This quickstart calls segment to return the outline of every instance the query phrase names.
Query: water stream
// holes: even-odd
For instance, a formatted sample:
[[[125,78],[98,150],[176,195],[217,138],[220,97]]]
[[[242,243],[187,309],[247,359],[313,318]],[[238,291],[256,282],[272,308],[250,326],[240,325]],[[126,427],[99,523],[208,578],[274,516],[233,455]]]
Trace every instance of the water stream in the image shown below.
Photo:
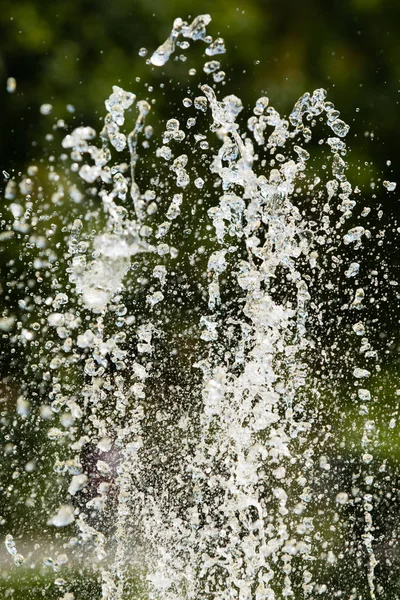
[[[339,598],[350,600],[387,598],[380,562],[390,568],[396,558],[392,534],[374,523],[374,510],[389,499],[386,482],[389,467],[379,457],[380,427],[390,429],[374,413],[380,358],[366,316],[372,289],[363,270],[362,251],[372,241],[361,191],[348,179],[346,138],[349,128],[322,88],[301,96],[288,117],[280,115],[263,95],[249,108],[235,95],[225,93],[225,40],[211,37],[211,16],[202,14],[189,23],[176,18],[169,38],[147,60],[149,70],[161,69],[176,57],[180,65],[197,44],[204,48],[204,70],[181,100],[182,106],[163,124],[151,120],[157,90],[144,100],[116,85],[105,103],[106,113],[101,130],[57,122],[56,131],[63,131],[62,148],[44,164],[30,166],[21,178],[6,176],[4,217],[0,243],[19,248],[19,262],[10,258],[6,285],[11,310],[0,319],[0,328],[14,358],[7,383],[12,403],[3,421],[7,458],[12,465],[4,502],[11,505],[4,562],[21,572],[47,573],[46,585],[37,580],[35,589],[52,585],[51,598],[117,600],[141,598],[156,600],[261,600]],[[387,193],[395,192],[395,182],[383,181]],[[95,581],[89,591],[83,588],[84,579]],[[346,402],[351,403],[350,417],[343,416]],[[12,599],[12,578],[4,588]]]

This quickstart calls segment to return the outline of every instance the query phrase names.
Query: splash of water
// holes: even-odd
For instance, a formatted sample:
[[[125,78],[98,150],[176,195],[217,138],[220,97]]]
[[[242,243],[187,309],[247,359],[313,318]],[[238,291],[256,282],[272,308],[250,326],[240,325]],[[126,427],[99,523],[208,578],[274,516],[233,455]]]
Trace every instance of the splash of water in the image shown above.
[[[46,440],[35,440],[38,461],[54,469],[58,490],[47,490],[50,499],[42,515],[51,531],[47,562],[56,572],[91,553],[90,566],[100,575],[102,600],[142,597],[166,600],[220,598],[267,600],[290,597],[313,598],[329,589],[330,569],[338,569],[351,554],[320,520],[329,513],[336,528],[340,512],[358,500],[336,484],[332,494],[317,490],[331,466],[322,449],[329,446],[329,426],[318,432],[328,384],[314,371],[317,358],[322,361],[322,371],[333,376],[323,336],[315,334],[314,321],[329,322],[321,295],[314,291],[317,280],[322,295],[335,289],[326,273],[344,272],[352,298],[346,310],[355,315],[367,300],[364,289],[353,284],[362,266],[343,253],[344,248],[359,248],[370,234],[363,226],[353,226],[356,193],[346,175],[346,138],[349,128],[322,88],[300,97],[288,118],[281,117],[264,95],[257,100],[250,117],[238,96],[221,94],[225,76],[217,57],[225,52],[224,40],[206,34],[212,17],[202,14],[189,24],[176,18],[169,38],[150,56],[149,65],[162,68],[176,51],[195,41],[204,42],[206,59],[200,93],[182,101],[190,115],[185,122],[172,116],[158,136],[149,123],[152,103],[116,86],[105,104],[107,112],[99,138],[92,127],[77,127],[61,143],[72,161],[61,173],[51,166],[48,179],[57,188],[49,200],[62,215],[60,224],[48,226],[49,201],[44,190],[33,186],[37,168],[33,166],[18,185],[10,178],[5,193],[13,217],[0,239],[21,239],[28,294],[18,301],[23,317],[8,314],[0,323],[15,347],[23,347],[27,367],[17,406],[20,419],[46,432]],[[373,421],[363,416],[362,457],[367,483],[361,496],[364,524],[354,548],[368,556],[365,574],[371,599],[376,598],[373,508],[375,499],[367,489],[375,437]],[[361,340],[359,358],[349,362],[362,407],[371,400],[369,362],[377,358],[359,317],[352,330]],[[26,562],[9,533],[5,544],[16,565]],[[66,575],[56,583],[63,598],[73,598]],[[136,104],[137,117],[129,134],[125,124]],[[316,174],[311,153],[318,152],[324,163]],[[31,503],[35,506],[45,492],[36,492]],[[63,214],[63,201],[73,206],[69,214]],[[394,191],[395,183],[383,182],[388,191]],[[339,582],[332,596],[342,597]],[[318,150],[311,141],[321,135]],[[51,242],[59,226],[62,236]]]

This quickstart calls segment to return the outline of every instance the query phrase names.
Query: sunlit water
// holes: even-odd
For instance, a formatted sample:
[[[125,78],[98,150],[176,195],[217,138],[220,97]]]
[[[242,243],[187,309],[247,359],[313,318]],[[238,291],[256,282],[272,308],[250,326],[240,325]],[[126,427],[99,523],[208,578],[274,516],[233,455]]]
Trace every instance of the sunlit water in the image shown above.
[[[206,57],[199,87],[182,97],[182,108],[164,124],[152,123],[152,103],[116,86],[105,104],[107,112],[101,132],[81,125],[64,137],[58,157],[49,157],[45,186],[34,164],[20,179],[6,175],[5,201],[8,208],[0,243],[18,244],[20,267],[8,262],[7,286],[11,310],[1,318],[0,327],[24,373],[12,372],[8,381],[12,406],[4,415],[5,449],[15,483],[6,489],[5,502],[13,506],[5,540],[6,564],[40,573],[54,582],[51,598],[152,599],[169,600],[318,598],[379,599],[385,583],[376,576],[378,539],[373,518],[374,507],[384,493],[385,462],[375,457],[378,435],[373,413],[374,393],[369,381],[379,369],[379,358],[364,315],[370,292],[358,280],[363,267],[358,250],[371,238],[360,193],[346,177],[346,136],[350,130],[322,88],[301,96],[288,117],[282,117],[263,95],[249,108],[235,95],[224,95],[224,41],[207,33],[211,18],[204,14],[189,24],[176,18],[170,37],[147,60],[149,69],[162,68],[178,51],[181,56],[194,43],[203,45]],[[355,407],[357,427],[337,418],[345,394]],[[94,578],[93,591],[71,589],[77,579]],[[335,339],[335,330],[346,329],[349,346],[342,352]],[[390,566],[394,553],[381,551],[381,561]],[[21,527],[28,514],[38,529]],[[388,193],[395,191],[396,183],[384,181]],[[50,114],[52,106],[44,104],[40,112]],[[340,318],[335,303],[342,295]],[[11,578],[6,597],[13,597]]]

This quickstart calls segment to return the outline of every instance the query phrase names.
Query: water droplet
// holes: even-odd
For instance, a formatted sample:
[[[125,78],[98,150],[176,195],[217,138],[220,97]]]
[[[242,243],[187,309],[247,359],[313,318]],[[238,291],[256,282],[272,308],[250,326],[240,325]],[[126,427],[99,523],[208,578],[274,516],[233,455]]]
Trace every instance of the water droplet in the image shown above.
[[[331,127],[334,133],[340,137],[344,137],[348,134],[350,127],[345,122],[340,119],[336,119],[330,123],[330,127]]]
[[[382,182],[384,186],[388,191],[393,191],[396,189],[397,185],[397,183],[395,182],[390,182],[386,180]]]
[[[349,267],[345,272],[346,277],[349,278],[355,277],[359,272],[360,267],[359,263],[351,263]]]
[[[13,77],[9,77],[7,80],[7,90],[9,93],[13,93],[16,91],[17,83],[15,78]]]
[[[354,377],[358,379],[363,378],[368,378],[371,374],[368,370],[361,368],[356,367],[355,369],[354,367],[353,373]]]
[[[74,515],[74,508],[70,505],[64,505],[59,508],[57,513],[49,520],[48,524],[57,527],[64,527],[69,525],[75,520]]]
[[[224,40],[222,38],[218,38],[208,46],[205,51],[208,56],[211,56],[219,54],[224,54],[226,51]]]
[[[336,502],[341,505],[344,505],[348,503],[348,494],[344,492],[341,492],[336,495]]]
[[[40,113],[43,115],[49,115],[52,113],[53,107],[51,104],[47,103],[40,105]]]

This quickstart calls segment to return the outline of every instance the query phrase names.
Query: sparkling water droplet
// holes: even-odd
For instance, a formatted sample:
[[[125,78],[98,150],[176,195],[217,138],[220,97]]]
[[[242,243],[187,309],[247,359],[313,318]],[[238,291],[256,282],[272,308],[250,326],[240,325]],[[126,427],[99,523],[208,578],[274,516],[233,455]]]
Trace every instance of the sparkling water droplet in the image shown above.
[[[220,69],[220,62],[218,61],[208,61],[210,62],[206,62],[203,67],[204,72],[208,74],[212,73]]]
[[[349,266],[349,267],[345,272],[346,277],[349,278],[355,277],[359,272],[360,266],[360,264],[358,263],[351,263]]]
[[[371,399],[371,394],[369,390],[365,389],[359,389],[357,393],[360,400],[365,401],[370,401]]]
[[[223,71],[218,71],[218,72],[213,74],[213,80],[217,83],[223,81],[226,75],[227,74]]]
[[[53,107],[51,104],[47,103],[40,105],[40,113],[43,115],[49,115],[52,113]]]
[[[15,556],[17,553],[15,542],[13,537],[11,534],[7,534],[5,538],[5,546],[7,551],[10,555]]]
[[[336,495],[336,502],[341,505],[344,505],[348,503],[348,494],[345,492],[341,492]]]
[[[334,133],[340,137],[344,137],[348,134],[350,127],[345,122],[340,119],[336,119],[330,123],[330,126]]]
[[[390,182],[386,180],[382,182],[384,186],[388,191],[393,191],[396,189],[397,185],[397,183],[395,182]]]
[[[57,527],[64,527],[69,525],[75,520],[74,515],[74,508],[70,505],[64,505],[59,508],[57,513],[49,520],[48,524]]]
[[[16,91],[17,83],[15,78],[13,77],[9,77],[7,80],[7,90],[9,93],[13,93]]]
[[[225,43],[223,39],[222,38],[218,38],[208,46],[205,51],[208,56],[211,56],[219,54],[223,54],[226,52]]]
[[[359,322],[353,325],[353,331],[358,335],[365,335],[365,327],[363,323],[361,322]]]
[[[150,59],[150,63],[155,66],[159,67],[165,65],[168,60],[175,50],[175,43],[173,39],[168,38],[153,54]]]
[[[353,373],[354,377],[358,379],[364,378],[368,378],[371,374],[368,370],[361,368],[356,367],[355,369],[354,367]]]
[[[25,560],[24,556],[21,554],[18,553],[13,556],[13,561],[16,566],[20,566],[24,564]]]
[[[194,180],[194,182],[195,186],[199,189],[203,188],[204,184],[204,180],[201,178],[199,177]]]

